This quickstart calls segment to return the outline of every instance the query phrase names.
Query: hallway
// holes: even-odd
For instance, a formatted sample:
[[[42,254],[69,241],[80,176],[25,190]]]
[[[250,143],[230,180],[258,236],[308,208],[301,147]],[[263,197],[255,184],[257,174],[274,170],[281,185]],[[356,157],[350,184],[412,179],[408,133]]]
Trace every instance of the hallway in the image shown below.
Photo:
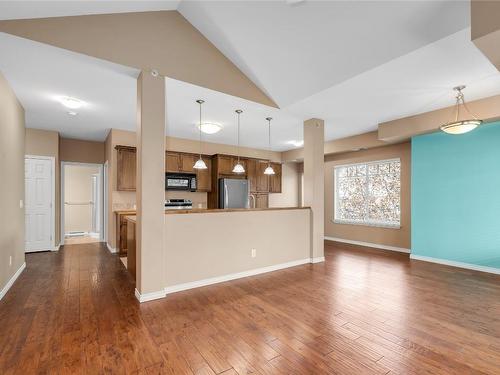
[[[109,253],[103,244],[67,245],[58,252],[27,254],[27,268],[0,304],[0,374],[58,373],[85,374],[111,373],[170,374],[242,374],[247,373],[270,374],[386,374],[492,374],[500,372],[500,277],[420,262],[409,262],[407,255],[328,244],[325,263],[302,266],[170,295],[165,299],[139,305],[134,296],[134,286],[119,258]]]

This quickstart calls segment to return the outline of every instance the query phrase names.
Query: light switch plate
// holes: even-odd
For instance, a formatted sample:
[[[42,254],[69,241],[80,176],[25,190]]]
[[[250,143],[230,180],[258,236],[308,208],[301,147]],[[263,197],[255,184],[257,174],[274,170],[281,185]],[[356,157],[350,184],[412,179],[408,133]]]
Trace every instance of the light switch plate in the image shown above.
[[[20,200],[19,203],[20,208],[22,209],[24,205],[23,200]]]

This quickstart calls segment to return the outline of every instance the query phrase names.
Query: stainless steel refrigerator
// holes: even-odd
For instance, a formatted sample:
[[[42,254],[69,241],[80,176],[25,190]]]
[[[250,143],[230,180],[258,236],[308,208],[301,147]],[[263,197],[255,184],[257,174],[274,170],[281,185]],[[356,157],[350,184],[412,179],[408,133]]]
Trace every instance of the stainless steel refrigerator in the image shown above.
[[[248,180],[244,179],[240,179],[220,178],[219,181],[219,208],[249,208],[249,184]]]

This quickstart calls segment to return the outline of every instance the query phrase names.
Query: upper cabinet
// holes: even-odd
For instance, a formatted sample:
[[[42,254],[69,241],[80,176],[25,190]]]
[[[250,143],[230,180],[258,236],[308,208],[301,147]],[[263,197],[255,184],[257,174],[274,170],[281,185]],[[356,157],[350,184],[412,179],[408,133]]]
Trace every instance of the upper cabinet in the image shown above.
[[[179,154],[174,152],[170,152],[168,151],[166,152],[165,165],[165,171],[171,173],[178,173],[180,169],[180,165]]]
[[[218,192],[217,193],[218,178],[224,177],[239,178],[246,178],[249,180],[250,192],[263,194],[272,193],[282,193],[282,166],[278,163],[271,163],[276,175],[265,175],[264,172],[268,165],[268,161],[255,159],[240,158],[240,162],[245,169],[245,174],[236,174],[232,172],[234,166],[237,162],[237,157],[228,155],[217,155],[213,157],[214,169],[212,172],[212,157],[205,155],[201,155],[208,169],[200,170],[195,170],[193,167],[199,156],[198,154],[182,153],[167,150],[165,160],[165,171],[169,173],[194,173],[197,177],[197,191],[202,192],[214,192],[212,208],[216,208],[217,204]],[[117,190],[122,191],[136,191],[136,148],[128,146],[120,146],[115,147],[117,151]]]
[[[117,190],[122,191],[136,191],[136,148],[127,146],[116,146],[117,154]]]
[[[180,164],[179,162],[180,168],[180,172],[183,173],[194,173],[195,171],[193,167],[195,163],[199,157],[199,155],[191,154],[180,154],[179,158],[180,160]]]
[[[269,193],[281,193],[282,191],[282,165],[279,163],[271,163],[271,167],[272,167],[275,173],[274,175],[270,175],[269,178]]]
[[[210,192],[211,190],[211,186],[212,162],[211,158],[206,156],[202,156],[203,161],[204,161],[207,166],[207,169],[200,169],[196,171],[197,179],[197,191],[206,192]]]

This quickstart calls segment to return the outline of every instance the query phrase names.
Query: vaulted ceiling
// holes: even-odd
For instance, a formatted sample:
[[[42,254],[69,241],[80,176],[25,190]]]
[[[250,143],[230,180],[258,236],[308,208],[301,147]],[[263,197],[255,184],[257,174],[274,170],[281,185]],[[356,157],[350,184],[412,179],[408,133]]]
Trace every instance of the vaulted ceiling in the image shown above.
[[[279,106],[279,110],[176,81],[171,81],[170,106],[168,133],[173,136],[196,138],[191,107],[193,97],[204,95],[210,99],[205,106],[211,119],[224,124],[224,131],[210,138],[215,142],[234,143],[233,107],[239,106],[246,110],[246,146],[263,148],[267,146],[259,116],[269,113],[276,119],[276,132],[273,148],[279,150],[293,148],[289,142],[302,139],[302,120],[313,117],[325,118],[325,139],[330,140],[375,130],[378,123],[451,105],[453,100],[452,86],[467,84],[466,99],[471,100],[500,94],[500,76],[497,70],[470,41],[470,1],[306,1],[301,2],[275,1],[163,1],[37,2],[28,6],[25,1],[0,2],[0,18],[6,19],[176,9]],[[15,85],[22,80],[35,82],[41,78],[37,76],[36,61],[22,61],[23,70],[15,73],[15,64],[3,55],[0,59],[0,68]],[[114,90],[112,86],[102,85],[101,92],[88,95],[123,97],[123,104],[130,100],[126,90]],[[115,67],[114,74],[127,76],[131,79],[128,67]],[[32,126],[37,127],[44,116],[27,116]],[[121,128],[134,128],[135,118],[121,121]],[[76,126],[70,136],[78,137],[80,127]],[[83,81],[87,70],[79,71]]]

